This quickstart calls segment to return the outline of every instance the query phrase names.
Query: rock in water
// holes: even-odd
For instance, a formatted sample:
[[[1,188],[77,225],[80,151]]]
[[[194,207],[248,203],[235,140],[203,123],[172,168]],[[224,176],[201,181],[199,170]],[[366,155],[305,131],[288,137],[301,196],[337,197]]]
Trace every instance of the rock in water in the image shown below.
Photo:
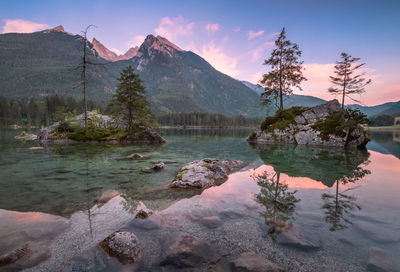
[[[139,260],[141,255],[140,250],[139,243],[137,238],[134,234],[130,232],[120,231],[116,231],[106,238],[101,242],[99,244],[104,250],[106,252],[111,256],[116,257],[121,263],[125,264],[130,263],[134,263]]]
[[[38,136],[34,134],[29,134],[21,135],[23,134],[15,136],[14,137],[15,139],[28,140],[36,140]]]
[[[154,213],[151,209],[147,208],[143,202],[141,201],[140,201],[136,209],[135,214],[135,218],[144,219],[148,217]]]
[[[360,124],[354,124],[349,122],[349,116],[345,117],[346,111],[342,109],[338,101],[336,99],[312,108],[295,107],[279,112],[273,116],[267,117],[263,123],[254,131],[248,137],[246,141],[260,143],[285,144],[314,145],[344,147],[358,147],[365,146],[370,139]],[[328,118],[330,121],[325,122]]]
[[[130,159],[141,159],[145,158],[145,156],[141,154],[137,153],[134,153],[129,155],[125,158]]]
[[[9,253],[2,256],[0,256],[0,271],[3,266],[7,271],[18,271],[22,270],[26,268],[32,267],[42,262],[50,257],[51,255],[50,251],[48,247],[42,244],[32,242],[28,242],[22,246],[13,250]]]
[[[119,192],[115,190],[108,190],[104,192],[103,192],[101,196],[99,198],[97,202],[100,207],[116,196],[120,195],[119,194]]]
[[[369,258],[367,266],[368,271],[385,272],[400,272],[400,263],[395,260],[391,254],[384,250],[380,248],[376,247],[373,247],[369,248]]]
[[[213,158],[207,158],[200,160],[194,161],[188,164],[181,168],[176,176],[171,183],[171,187],[180,188],[198,188],[202,189],[206,188],[222,183],[227,180],[228,176],[228,172],[238,167],[244,163],[239,160],[220,160]]]
[[[141,171],[145,173],[152,173],[154,171],[159,171],[165,168],[165,164],[162,162],[154,164],[149,167],[142,168]]]
[[[282,245],[289,246],[300,249],[305,250],[312,250],[319,249],[320,247],[320,241],[312,234],[305,231],[299,226],[294,224],[293,224],[288,228],[288,230],[281,233],[277,238],[277,242]]]
[[[175,242],[169,249],[166,254],[164,259],[161,263],[162,266],[166,266],[171,265],[180,268],[197,267],[204,263],[211,263],[216,261],[216,255],[214,249],[207,243],[194,236],[186,234],[183,234],[178,236]]]
[[[278,265],[268,260],[257,254],[250,252],[246,252],[242,254],[230,264],[233,272],[280,272],[284,271],[284,269]]]

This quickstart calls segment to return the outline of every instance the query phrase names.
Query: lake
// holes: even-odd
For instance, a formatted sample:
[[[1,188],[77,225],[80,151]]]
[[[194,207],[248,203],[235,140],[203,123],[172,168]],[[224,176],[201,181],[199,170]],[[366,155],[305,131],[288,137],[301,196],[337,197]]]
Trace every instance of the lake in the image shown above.
[[[10,265],[0,267],[0,271],[130,271],[176,271],[159,265],[176,237],[182,233],[190,234],[210,244],[215,252],[215,261],[205,265],[209,271],[230,271],[230,263],[244,252],[254,252],[290,271],[365,271],[373,248],[382,249],[400,261],[400,134],[396,132],[371,132],[372,140],[365,150],[282,145],[249,145],[245,140],[249,130],[177,130],[165,130],[166,145],[101,145],[87,144],[53,145],[38,149],[31,149],[38,145],[31,141],[26,142],[12,139],[21,131],[0,131],[0,256],[29,242],[33,253]],[[169,189],[168,185],[180,167],[191,161],[209,157],[244,161],[244,167],[231,173],[228,180],[222,184],[202,191]],[[139,239],[142,257],[140,264],[122,265],[114,258],[108,256],[97,244],[109,235],[119,229],[133,232]],[[157,212],[147,219],[133,219],[133,213],[140,201]],[[165,170],[144,174],[141,169],[157,162],[165,162]],[[149,158],[138,160],[125,159],[131,153],[146,154]],[[297,230],[297,243],[285,241],[286,234]],[[107,194],[116,195],[104,204],[98,199]],[[214,218],[212,224],[203,218]]]

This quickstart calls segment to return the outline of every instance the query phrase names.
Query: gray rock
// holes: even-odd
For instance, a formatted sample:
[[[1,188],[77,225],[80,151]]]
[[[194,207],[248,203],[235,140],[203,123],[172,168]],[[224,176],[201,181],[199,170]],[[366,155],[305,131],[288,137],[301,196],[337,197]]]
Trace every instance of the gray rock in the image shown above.
[[[144,219],[148,217],[154,213],[151,209],[147,208],[143,202],[141,201],[140,201],[136,209],[134,214],[135,214],[134,218]]]
[[[111,256],[117,258],[120,262],[124,264],[137,262],[140,259],[141,255],[138,239],[133,233],[129,232],[120,231],[116,231],[106,238],[101,242],[99,244],[103,249],[106,252]]]
[[[299,115],[294,118],[294,119],[297,124],[305,124],[306,122],[306,120],[303,116]]]
[[[302,116],[303,116],[305,120],[307,120],[308,123],[315,123],[317,119],[317,116],[315,114],[312,110],[308,110],[304,112],[303,111]]]
[[[280,272],[285,270],[280,266],[268,260],[257,254],[250,252],[246,252],[242,254],[237,258],[237,259],[232,262],[231,263],[231,267],[233,272]]]
[[[102,194],[97,201],[98,205],[101,206],[103,205],[113,198],[119,195],[120,193],[118,191],[114,190],[108,190],[102,193]]]
[[[287,230],[283,232],[278,236],[276,241],[280,244],[283,245],[292,247],[303,250],[315,250],[320,248],[320,240],[316,238],[313,234],[309,233],[304,230],[299,226],[295,224],[292,224]]]
[[[125,158],[130,159],[141,159],[145,158],[145,156],[141,154],[137,153],[133,153],[129,155]]]
[[[31,140],[36,140],[38,136],[34,134],[27,134],[23,135],[19,135],[13,137],[16,139]]]
[[[177,238],[171,247],[167,251],[163,261],[161,263],[162,266],[172,266],[180,268],[196,267],[204,263],[211,263],[216,261],[216,254],[213,248],[207,243],[194,236],[186,234],[180,234]]]
[[[153,170],[157,171],[161,170],[165,168],[165,164],[162,162],[158,162],[160,163],[153,164],[150,168]]]
[[[394,258],[391,254],[384,250],[380,248],[376,247],[372,247],[370,248],[369,249],[369,258],[367,266],[367,270],[377,272],[399,272],[400,270],[400,263],[394,259]]]
[[[214,185],[219,184],[227,180],[228,176],[228,172],[238,167],[244,163],[238,160],[233,161],[229,160],[220,160],[213,158],[207,158],[200,160],[194,161],[182,167],[179,171],[177,175],[173,180],[170,186],[177,188],[198,188],[202,189],[210,187]]]

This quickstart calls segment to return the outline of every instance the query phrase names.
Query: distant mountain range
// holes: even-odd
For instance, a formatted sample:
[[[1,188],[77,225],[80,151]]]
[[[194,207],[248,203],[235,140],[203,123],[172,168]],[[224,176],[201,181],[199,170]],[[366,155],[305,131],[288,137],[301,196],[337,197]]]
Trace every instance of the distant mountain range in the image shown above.
[[[371,117],[386,114],[384,115],[400,116],[400,101],[396,102],[389,102],[384,104],[373,106],[364,106],[357,104],[347,105],[353,109],[357,108],[369,117]],[[286,109],[293,106],[301,106],[312,107],[326,102],[328,101],[312,96],[292,94],[284,97],[284,105]],[[247,81],[242,81],[243,84],[250,88],[259,95],[264,91],[263,87],[257,84],[254,84]],[[277,109],[276,107],[271,109],[271,112]]]
[[[88,70],[88,99],[106,103],[111,97],[115,91],[120,71],[131,64],[139,74],[147,90],[152,110],[159,114],[171,112],[202,112],[219,113],[229,116],[240,114],[247,116],[260,116],[265,115],[265,110],[260,110],[260,94],[263,90],[261,86],[234,79],[216,70],[205,60],[193,52],[183,50],[163,37],[148,35],[141,46],[130,48],[124,55],[119,55],[105,47],[102,43],[95,38],[87,44],[89,61],[99,65],[91,65]],[[56,94],[64,96],[82,97],[81,74],[79,66],[82,57],[83,45],[83,37],[66,32],[62,26],[51,29],[28,34],[14,33],[0,34],[0,94],[10,98],[21,99],[38,98]],[[313,96],[291,95],[285,98],[285,105],[289,107],[294,105],[305,106],[313,106],[326,102]],[[362,111],[375,114],[381,112],[395,112],[399,107],[399,102],[385,104],[375,107],[362,107]],[[268,110],[269,114],[274,113],[276,109],[272,107]]]

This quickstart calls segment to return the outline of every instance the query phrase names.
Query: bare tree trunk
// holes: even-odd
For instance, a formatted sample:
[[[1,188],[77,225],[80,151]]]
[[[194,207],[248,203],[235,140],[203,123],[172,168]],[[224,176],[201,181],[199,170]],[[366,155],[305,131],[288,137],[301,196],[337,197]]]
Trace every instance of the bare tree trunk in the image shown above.
[[[83,51],[82,68],[82,72],[83,88],[83,92],[84,96],[83,100],[84,106],[84,117],[85,131],[88,132],[88,123],[87,110],[88,112],[87,103],[87,87],[86,76],[86,72],[87,58],[86,60],[87,55],[86,51],[87,39],[87,31],[90,26],[89,26],[85,29],[84,34],[84,44]]]

